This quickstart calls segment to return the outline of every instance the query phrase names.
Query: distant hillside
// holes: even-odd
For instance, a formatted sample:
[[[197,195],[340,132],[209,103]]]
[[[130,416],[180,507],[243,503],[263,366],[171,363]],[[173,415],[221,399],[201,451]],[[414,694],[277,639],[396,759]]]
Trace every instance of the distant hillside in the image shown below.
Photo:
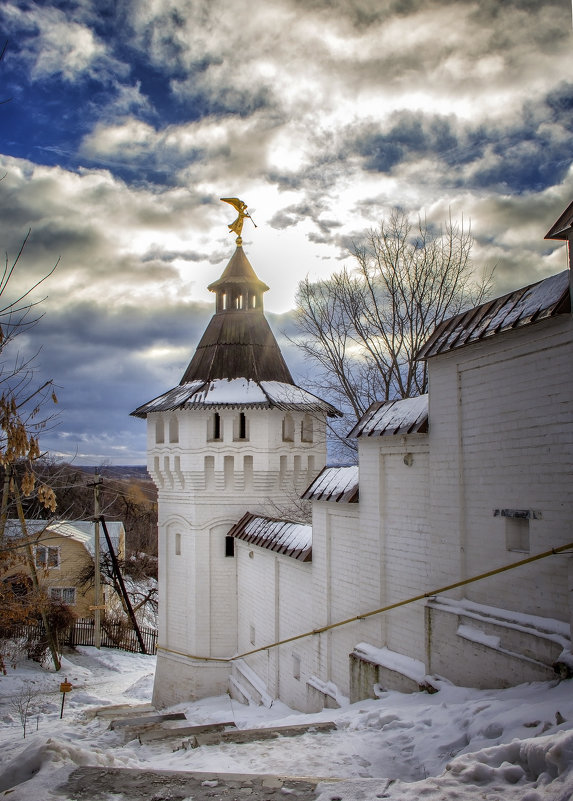
[[[151,480],[145,465],[105,465],[97,468],[93,466],[80,466],[77,467],[82,471],[93,475],[96,471],[103,476],[107,476],[111,478],[127,480],[136,479],[144,481]]]

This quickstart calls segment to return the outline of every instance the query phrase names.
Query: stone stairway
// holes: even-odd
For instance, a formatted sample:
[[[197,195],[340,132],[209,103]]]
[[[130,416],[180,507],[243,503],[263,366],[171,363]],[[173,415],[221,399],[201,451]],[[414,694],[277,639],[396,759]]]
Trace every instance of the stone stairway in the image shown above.
[[[66,799],[72,798],[76,801],[107,801],[111,797],[120,798],[124,801],[156,801],[160,799],[192,799],[196,801],[233,801],[244,798],[250,801],[284,801],[285,797],[298,801],[316,801],[316,788],[321,781],[336,782],[336,780],[304,777],[294,777],[275,775],[194,773],[165,771],[143,771],[139,769],[130,769],[87,767],[79,767],[72,772],[64,783],[52,791],[52,797]]]

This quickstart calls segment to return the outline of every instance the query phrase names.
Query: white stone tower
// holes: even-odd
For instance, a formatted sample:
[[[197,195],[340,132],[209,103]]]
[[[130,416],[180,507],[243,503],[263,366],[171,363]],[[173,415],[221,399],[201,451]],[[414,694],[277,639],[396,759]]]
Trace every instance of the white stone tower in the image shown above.
[[[256,275],[243,250],[239,234],[236,250],[219,280],[208,286],[216,295],[216,310],[179,385],[135,410],[132,415],[147,418],[148,469],[158,489],[159,529],[159,623],[158,656],[153,699],[158,707],[226,692],[231,665],[223,660],[237,652],[237,586],[233,539],[227,536],[230,528],[246,511],[273,514],[272,503],[283,506],[292,500],[293,490],[302,491],[324,466],[326,457],[326,416],[339,414],[332,406],[295,385],[263,312],[263,294],[268,288]]]

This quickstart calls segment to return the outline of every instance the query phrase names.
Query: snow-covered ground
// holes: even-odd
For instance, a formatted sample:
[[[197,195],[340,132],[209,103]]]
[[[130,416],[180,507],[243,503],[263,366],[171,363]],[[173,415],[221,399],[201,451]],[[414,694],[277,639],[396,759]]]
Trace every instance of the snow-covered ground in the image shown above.
[[[53,791],[77,765],[157,770],[258,773],[352,779],[335,784],[320,784],[316,799],[389,799],[393,801],[569,801],[573,796],[573,681],[529,684],[502,691],[482,691],[443,684],[435,695],[386,692],[380,698],[304,716],[276,702],[269,708],[244,706],[225,696],[177,706],[172,711],[184,711],[190,724],[234,720],[238,728],[297,724],[314,720],[335,720],[336,731],[285,739],[172,751],[173,740],[142,745],[136,740],[124,743],[120,733],[109,730],[109,721],[89,715],[90,710],[108,704],[150,702],[155,657],[82,647],[64,657],[61,675],[28,662],[0,677],[0,792],[14,801],[63,799]],[[15,706],[27,687],[33,690],[34,713],[29,719],[26,739]],[[61,697],[58,686],[65,676],[73,685],[60,720]]]

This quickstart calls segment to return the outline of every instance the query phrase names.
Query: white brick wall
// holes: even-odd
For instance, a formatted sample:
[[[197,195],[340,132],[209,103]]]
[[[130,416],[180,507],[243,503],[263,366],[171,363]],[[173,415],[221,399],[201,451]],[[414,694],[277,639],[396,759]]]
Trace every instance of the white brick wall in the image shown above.
[[[430,396],[431,490],[433,570],[435,578],[456,578],[456,565],[460,576],[475,575],[529,555],[506,550],[506,518],[493,516],[495,508],[539,511],[542,518],[529,521],[530,553],[534,554],[573,540],[573,373],[572,320],[565,316],[511,332],[430,361]],[[569,619],[566,585],[567,558],[557,557],[469,586],[463,593],[472,600],[558,619]],[[442,541],[450,546],[456,557],[449,558]]]
[[[272,501],[279,506],[288,506],[294,491],[302,491],[324,465],[326,452],[324,419],[314,418],[314,434],[312,443],[301,440],[302,413],[293,413],[294,437],[292,442],[283,442],[282,433],[283,412],[279,410],[245,409],[248,439],[236,441],[238,410],[219,410],[222,436],[218,441],[209,440],[214,412],[203,410],[186,410],[170,414],[150,414],[148,418],[148,468],[159,490],[159,564],[160,586],[159,644],[168,650],[160,654],[162,676],[169,676],[169,667],[162,664],[175,659],[172,650],[180,655],[174,669],[179,680],[207,695],[217,687],[230,666],[223,668],[220,663],[194,662],[187,657],[227,657],[236,653],[238,639],[237,626],[237,561],[225,555],[225,536],[233,524],[247,511],[273,514]],[[254,587],[253,603],[257,592],[273,593],[271,579]],[[256,641],[268,634],[267,621],[257,625]],[[181,533],[181,555],[175,555],[175,533]],[[163,437],[157,442],[157,422],[163,426]],[[168,703],[168,691],[162,689],[161,702]],[[176,441],[170,441],[170,427],[172,436],[178,428]],[[209,690],[209,673],[215,685]],[[265,669],[271,671],[273,655]],[[177,420],[178,426],[170,426],[170,420]],[[267,609],[266,595],[261,609]]]
[[[236,541],[236,553],[238,576],[238,653],[244,653],[308,631],[311,626],[309,611],[311,606],[312,584],[311,565],[248,543]],[[255,671],[266,687],[270,696],[279,697],[290,706],[302,710],[306,708],[306,677],[312,669],[312,646],[309,640],[302,640],[245,657],[247,664]],[[293,675],[293,653],[300,659],[300,675],[298,679]]]

